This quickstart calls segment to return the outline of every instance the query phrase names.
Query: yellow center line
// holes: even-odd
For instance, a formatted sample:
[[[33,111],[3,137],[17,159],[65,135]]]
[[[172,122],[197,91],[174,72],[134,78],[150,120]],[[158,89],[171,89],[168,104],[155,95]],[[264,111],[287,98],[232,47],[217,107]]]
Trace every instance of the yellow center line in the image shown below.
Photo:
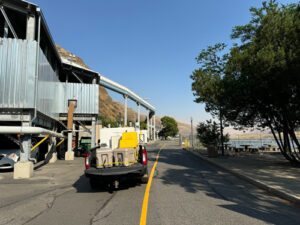
[[[164,148],[166,144],[164,144],[160,149],[156,157],[156,160],[152,169],[151,172],[146,188],[143,203],[142,210],[140,220],[140,225],[146,225],[146,221],[148,205],[149,195],[150,190],[152,181],[156,166],[157,166],[158,161],[160,152]]]

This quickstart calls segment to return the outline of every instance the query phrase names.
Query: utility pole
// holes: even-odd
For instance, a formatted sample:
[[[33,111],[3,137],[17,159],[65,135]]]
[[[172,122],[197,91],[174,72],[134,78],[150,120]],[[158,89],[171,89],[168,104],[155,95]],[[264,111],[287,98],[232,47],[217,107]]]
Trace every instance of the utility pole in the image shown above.
[[[193,119],[191,116],[191,135],[192,147],[194,147],[194,142],[193,129]]]

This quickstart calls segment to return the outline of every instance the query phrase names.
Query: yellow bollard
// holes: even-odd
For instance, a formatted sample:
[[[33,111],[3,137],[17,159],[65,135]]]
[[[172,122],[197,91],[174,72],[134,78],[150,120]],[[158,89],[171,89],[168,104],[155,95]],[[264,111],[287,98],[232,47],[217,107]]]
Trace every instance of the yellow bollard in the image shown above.
[[[189,148],[188,147],[188,141],[189,140],[185,139],[185,149]]]

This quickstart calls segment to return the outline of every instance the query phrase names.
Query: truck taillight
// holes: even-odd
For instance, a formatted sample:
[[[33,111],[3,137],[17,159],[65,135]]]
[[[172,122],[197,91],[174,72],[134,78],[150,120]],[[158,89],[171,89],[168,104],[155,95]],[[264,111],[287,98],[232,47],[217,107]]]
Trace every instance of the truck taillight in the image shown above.
[[[85,156],[85,168],[88,169],[90,168],[89,159],[89,153],[86,153]]]
[[[142,151],[142,163],[143,165],[147,165],[147,152],[144,148]]]

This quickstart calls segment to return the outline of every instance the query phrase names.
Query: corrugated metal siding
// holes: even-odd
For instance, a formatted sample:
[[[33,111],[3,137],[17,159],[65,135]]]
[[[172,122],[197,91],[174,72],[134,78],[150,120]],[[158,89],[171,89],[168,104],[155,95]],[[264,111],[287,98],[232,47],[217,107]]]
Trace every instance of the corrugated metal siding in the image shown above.
[[[65,93],[64,113],[68,113],[68,99],[76,99],[77,101],[77,107],[75,110],[75,114],[98,114],[98,102],[99,100],[98,85],[94,84],[88,84],[70,83],[66,83],[68,84],[64,84],[66,92]]]
[[[33,109],[34,107],[36,55],[37,42],[33,41],[12,39],[0,38],[0,108],[6,108],[15,109],[20,108]],[[39,74],[37,100],[37,110],[42,113],[56,120],[59,120],[59,113],[67,113],[68,109],[68,99],[77,99],[78,104],[75,113],[82,114],[98,114],[98,85],[69,83],[67,84],[60,82],[58,78],[41,49],[39,49]]]
[[[39,70],[38,89],[38,93],[37,110],[48,116],[57,120],[59,119],[59,114],[63,109],[63,102],[64,90],[63,83],[59,82],[59,80],[56,74],[53,70],[46,57],[40,48],[39,51]]]
[[[35,69],[36,49],[37,45],[35,41],[31,41],[23,40],[0,38],[0,108],[34,108],[34,85]]]

